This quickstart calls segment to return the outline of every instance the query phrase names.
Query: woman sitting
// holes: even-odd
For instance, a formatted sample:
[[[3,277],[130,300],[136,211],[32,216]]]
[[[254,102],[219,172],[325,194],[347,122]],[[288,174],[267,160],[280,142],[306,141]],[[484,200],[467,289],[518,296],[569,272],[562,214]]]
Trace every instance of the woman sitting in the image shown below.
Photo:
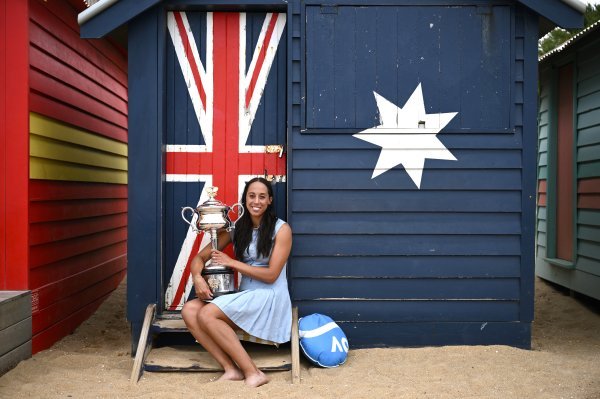
[[[257,387],[269,382],[269,378],[258,369],[239,341],[236,331],[240,329],[253,336],[278,343],[289,342],[291,331],[291,305],[286,276],[286,264],[292,247],[292,231],[288,224],[275,216],[271,183],[263,178],[254,178],[245,185],[241,201],[245,213],[236,223],[236,228],[231,235],[223,230],[218,233],[219,248],[214,249],[209,245],[195,256],[190,266],[197,298],[187,302],[182,309],[182,316],[189,330],[196,339],[216,360],[225,370],[219,380],[244,380],[247,385]],[[215,298],[201,274],[205,264],[210,259],[243,274],[239,292],[219,296]],[[234,260],[220,250],[233,241],[235,255],[238,260]]]

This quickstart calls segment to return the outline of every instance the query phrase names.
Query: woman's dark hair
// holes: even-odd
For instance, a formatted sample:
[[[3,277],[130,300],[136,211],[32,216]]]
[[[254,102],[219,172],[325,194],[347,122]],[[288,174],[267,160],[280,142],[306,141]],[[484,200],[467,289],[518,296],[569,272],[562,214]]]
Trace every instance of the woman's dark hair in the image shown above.
[[[256,177],[247,182],[243,191],[241,202],[244,208],[244,215],[236,222],[235,229],[235,233],[233,239],[234,248],[237,259],[241,260],[252,239],[253,224],[246,203],[246,197],[249,187],[252,183],[259,182],[263,184],[267,187],[269,197],[273,199],[273,191],[271,183],[263,177]],[[273,242],[272,238],[277,218],[275,212],[273,200],[263,215],[259,229],[259,235],[257,245],[257,253],[267,258],[270,254]]]

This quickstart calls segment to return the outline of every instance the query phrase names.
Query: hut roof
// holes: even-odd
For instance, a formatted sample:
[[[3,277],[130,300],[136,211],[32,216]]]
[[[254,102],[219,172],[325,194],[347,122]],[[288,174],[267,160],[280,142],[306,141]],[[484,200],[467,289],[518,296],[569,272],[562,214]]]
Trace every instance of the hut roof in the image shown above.
[[[78,21],[81,27],[81,36],[85,38],[96,38],[103,37],[119,27],[124,25],[141,13],[160,2],[162,0],[85,0],[89,7],[78,15]],[[556,26],[560,26],[564,28],[578,28],[583,26],[583,16],[586,6],[581,0],[515,0],[540,15],[540,36],[546,33]],[[288,0],[274,0],[273,6],[279,3],[283,6],[287,4]],[[241,4],[246,0],[240,0]]]

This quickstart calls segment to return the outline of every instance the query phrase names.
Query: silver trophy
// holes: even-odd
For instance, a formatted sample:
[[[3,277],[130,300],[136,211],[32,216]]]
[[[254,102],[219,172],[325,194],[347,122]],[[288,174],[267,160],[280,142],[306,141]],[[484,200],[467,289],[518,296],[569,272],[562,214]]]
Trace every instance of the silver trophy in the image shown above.
[[[218,250],[218,229],[225,228],[228,232],[235,228],[235,224],[229,216],[229,213],[237,207],[239,212],[238,219],[244,214],[244,207],[239,203],[229,206],[224,204],[215,198],[219,187],[208,187],[207,191],[209,199],[196,208],[186,207],[182,208],[182,217],[185,222],[189,224],[196,233],[207,232],[210,234],[211,242],[213,248]],[[212,260],[203,268],[202,275],[213,293],[213,297],[236,292],[234,281],[234,271],[230,267],[218,264]],[[186,214],[187,210],[192,212],[190,221],[187,219]]]

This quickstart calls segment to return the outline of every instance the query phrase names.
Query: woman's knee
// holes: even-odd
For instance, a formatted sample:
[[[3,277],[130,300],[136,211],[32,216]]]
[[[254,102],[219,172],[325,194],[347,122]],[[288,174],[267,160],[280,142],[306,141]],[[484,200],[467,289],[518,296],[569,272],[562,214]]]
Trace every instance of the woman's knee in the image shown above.
[[[200,324],[205,326],[216,320],[218,315],[218,307],[212,306],[208,306],[208,305],[201,308],[197,314],[197,317]]]
[[[181,311],[181,314],[184,320],[190,320],[197,317],[198,312],[202,309],[202,304],[197,300],[192,300],[185,303]]]

